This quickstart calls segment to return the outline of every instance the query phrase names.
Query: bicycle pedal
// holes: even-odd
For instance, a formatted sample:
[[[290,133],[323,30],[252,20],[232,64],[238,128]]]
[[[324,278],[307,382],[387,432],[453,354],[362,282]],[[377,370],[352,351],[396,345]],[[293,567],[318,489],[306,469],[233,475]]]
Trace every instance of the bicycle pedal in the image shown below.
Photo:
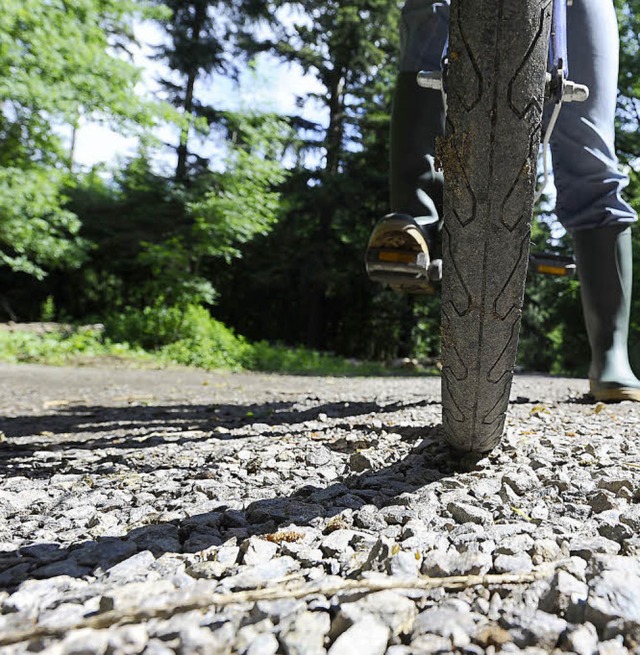
[[[380,270],[373,272],[369,272],[369,279],[373,282],[379,283],[384,285],[399,293],[403,293],[413,295],[434,295],[437,290],[435,285],[427,278],[423,276],[405,275],[396,271],[390,272],[386,272]]]
[[[442,264],[441,260],[430,261],[427,253],[396,250],[383,248],[381,249],[370,249],[367,254],[366,267],[368,276],[372,281],[384,284],[399,292],[414,294],[433,294],[436,290],[433,283],[441,280],[442,274]]]
[[[573,277],[577,271],[577,267],[573,258],[571,257],[546,253],[542,254],[536,254],[532,253],[530,256],[530,268],[536,273],[546,275],[561,277]]]
[[[374,272],[376,271],[393,272],[409,275],[428,277],[429,269],[429,258],[427,254],[423,252],[416,252],[384,248],[370,248],[367,254],[367,272]]]

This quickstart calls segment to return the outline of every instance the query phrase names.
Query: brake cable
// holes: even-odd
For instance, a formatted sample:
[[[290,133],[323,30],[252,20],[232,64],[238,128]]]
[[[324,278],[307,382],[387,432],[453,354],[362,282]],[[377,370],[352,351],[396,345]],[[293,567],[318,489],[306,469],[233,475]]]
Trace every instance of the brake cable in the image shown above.
[[[550,141],[563,104],[562,98],[556,104],[553,111],[546,130],[542,145],[543,169],[543,179],[536,193],[534,200],[534,204],[537,204],[542,197],[550,179],[549,158]]]

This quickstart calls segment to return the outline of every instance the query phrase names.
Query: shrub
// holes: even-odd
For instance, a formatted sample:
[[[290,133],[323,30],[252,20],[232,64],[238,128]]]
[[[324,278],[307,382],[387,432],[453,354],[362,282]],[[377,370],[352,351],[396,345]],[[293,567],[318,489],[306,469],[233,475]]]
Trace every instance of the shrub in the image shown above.
[[[126,342],[157,353],[161,360],[210,369],[215,368],[241,368],[249,346],[242,337],[237,337],[231,330],[218,321],[212,318],[206,308],[196,305],[190,305],[184,308],[156,306],[141,309],[130,309],[109,319],[106,324],[106,334],[113,341]]]

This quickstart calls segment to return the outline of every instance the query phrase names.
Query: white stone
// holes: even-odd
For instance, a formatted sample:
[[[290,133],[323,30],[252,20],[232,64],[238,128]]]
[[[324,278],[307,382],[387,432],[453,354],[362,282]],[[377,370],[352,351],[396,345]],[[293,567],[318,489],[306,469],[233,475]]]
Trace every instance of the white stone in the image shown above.
[[[365,617],[341,634],[335,641],[328,651],[328,655],[383,655],[386,651],[391,632],[388,627],[381,622],[371,617]]]

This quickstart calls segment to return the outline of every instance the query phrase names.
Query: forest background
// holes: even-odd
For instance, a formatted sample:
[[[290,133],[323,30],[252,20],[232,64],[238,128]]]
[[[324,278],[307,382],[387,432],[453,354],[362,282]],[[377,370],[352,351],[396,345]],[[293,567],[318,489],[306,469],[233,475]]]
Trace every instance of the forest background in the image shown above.
[[[54,321],[77,326],[100,323],[104,329],[67,331],[42,344],[26,334],[0,343],[0,353],[22,361],[38,357],[43,349],[63,351],[100,349],[123,354],[157,353],[167,360],[210,367],[229,365],[274,370],[304,370],[334,366],[343,359],[381,362],[409,356],[428,366],[437,361],[439,349],[439,296],[403,297],[367,281],[362,256],[371,227],[388,210],[388,129],[398,50],[398,24],[401,2],[385,0],[300,1],[228,0],[4,0],[0,20],[0,322]],[[518,361],[525,369],[584,375],[589,357],[576,280],[529,275]],[[640,209],[640,0],[615,0],[621,28],[621,62],[617,133],[620,159],[632,178],[626,197]],[[312,101],[323,119],[315,121],[296,111],[286,116],[255,106],[232,110],[212,101],[211,86],[223,83],[230,90],[247,70],[258,76],[260,52],[315,79],[314,92],[299,94],[299,108]],[[79,126],[94,121],[139,140],[138,152],[115,165],[87,167],[77,162],[76,137]],[[571,241],[559,233],[548,201],[538,213],[533,232],[533,250],[571,254]],[[636,368],[640,368],[640,237],[635,230],[636,268],[630,346]],[[150,25],[163,36],[146,61],[140,61],[136,36],[139,25]],[[159,93],[149,94],[140,82],[150,60],[160,65]]]

